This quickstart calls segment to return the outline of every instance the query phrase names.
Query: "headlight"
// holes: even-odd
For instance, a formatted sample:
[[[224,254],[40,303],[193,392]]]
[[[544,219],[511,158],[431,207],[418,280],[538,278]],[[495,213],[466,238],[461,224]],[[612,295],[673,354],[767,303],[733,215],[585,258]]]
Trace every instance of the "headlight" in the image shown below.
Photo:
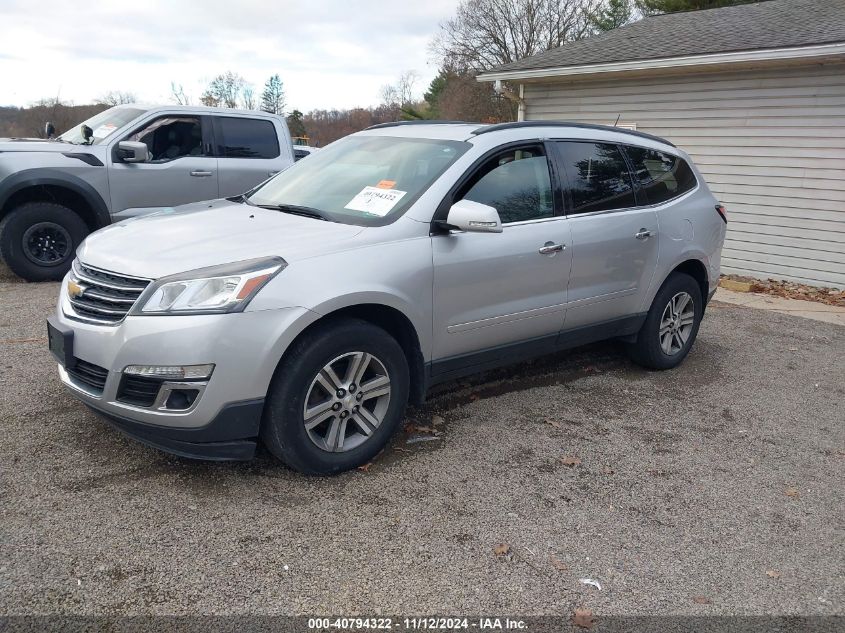
[[[237,312],[242,311],[263,286],[288,265],[282,258],[271,257],[244,261],[202,269],[159,279],[146,290],[133,309],[134,314],[150,315],[159,314],[199,314]]]

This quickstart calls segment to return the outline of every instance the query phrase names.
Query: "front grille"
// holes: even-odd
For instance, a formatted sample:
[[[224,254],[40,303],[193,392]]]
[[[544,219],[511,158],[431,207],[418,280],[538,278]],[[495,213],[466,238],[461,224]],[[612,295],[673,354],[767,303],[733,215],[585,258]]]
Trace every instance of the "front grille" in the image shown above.
[[[82,360],[76,359],[73,367],[65,370],[75,382],[80,383],[93,392],[101,394],[105,386],[108,374],[108,370],[104,368]]]
[[[76,295],[68,295],[74,314],[68,314],[69,317],[84,321],[103,324],[115,324],[123,319],[149,284],[151,280],[121,275],[82,264],[79,260],[74,260],[72,270],[72,279],[83,291]]]
[[[143,377],[125,374],[122,378],[118,391],[117,400],[120,402],[136,406],[149,407],[154,404],[163,380],[158,378]]]

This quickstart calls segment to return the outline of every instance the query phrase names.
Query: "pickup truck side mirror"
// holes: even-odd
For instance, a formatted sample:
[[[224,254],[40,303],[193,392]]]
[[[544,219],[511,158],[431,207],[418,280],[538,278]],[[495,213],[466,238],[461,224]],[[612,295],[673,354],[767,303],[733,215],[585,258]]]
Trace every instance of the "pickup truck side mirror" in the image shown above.
[[[468,232],[491,233],[501,233],[503,229],[498,212],[494,207],[468,200],[459,200],[450,207],[446,222],[450,228]]]
[[[149,158],[149,153],[147,145],[141,142],[127,141],[119,141],[117,151],[117,156],[122,162],[131,163],[138,163],[147,162]]]

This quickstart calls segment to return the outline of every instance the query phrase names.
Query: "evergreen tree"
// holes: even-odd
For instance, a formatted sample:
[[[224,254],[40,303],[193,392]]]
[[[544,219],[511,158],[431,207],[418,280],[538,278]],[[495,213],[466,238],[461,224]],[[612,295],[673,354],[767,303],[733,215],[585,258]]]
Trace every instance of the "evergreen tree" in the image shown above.
[[[609,0],[601,5],[589,19],[594,29],[598,32],[602,32],[609,31],[624,25],[631,21],[634,12],[634,8],[632,0]]]
[[[267,80],[261,98],[261,110],[269,113],[278,114],[283,114],[285,103],[285,96],[283,88],[283,84],[278,74],[275,74]]]

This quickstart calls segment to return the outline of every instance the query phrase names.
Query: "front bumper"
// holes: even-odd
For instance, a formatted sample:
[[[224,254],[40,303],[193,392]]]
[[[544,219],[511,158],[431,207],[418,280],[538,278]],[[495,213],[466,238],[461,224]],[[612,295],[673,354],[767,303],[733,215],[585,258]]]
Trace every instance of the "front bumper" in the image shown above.
[[[312,314],[302,307],[218,315],[168,316],[130,316],[114,326],[88,324],[67,318],[60,307],[48,320],[54,328],[69,334],[73,358],[95,366],[104,377],[97,388],[80,381],[77,374],[69,373],[59,364],[60,378],[67,389],[87,406],[103,416],[124,433],[147,444],[179,455],[208,459],[250,459],[255,451],[264,399],[277,364],[284,351]],[[129,365],[197,365],[210,363],[216,366],[193,406],[183,411],[163,410],[157,406],[143,407],[119,401],[118,396],[124,369]]]
[[[160,426],[139,423],[129,418],[116,415],[97,408],[87,403],[90,409],[103,417],[114,427],[127,436],[154,448],[183,457],[217,461],[248,460],[253,458],[256,450],[264,403],[263,399],[227,404],[208,425],[198,428],[183,428]]]

